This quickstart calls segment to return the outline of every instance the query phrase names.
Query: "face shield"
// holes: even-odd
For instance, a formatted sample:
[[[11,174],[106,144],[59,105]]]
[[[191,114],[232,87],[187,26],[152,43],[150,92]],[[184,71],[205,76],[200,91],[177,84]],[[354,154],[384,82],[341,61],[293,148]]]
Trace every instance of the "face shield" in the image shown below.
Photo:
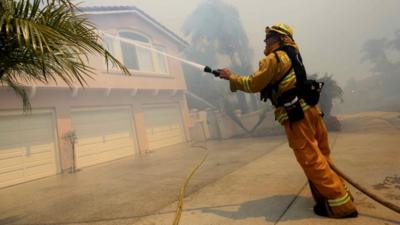
[[[264,54],[264,55],[268,55],[277,45],[279,45],[281,38],[280,40],[280,35],[275,32],[271,31],[270,31],[266,33],[266,36],[264,40],[265,45]]]
[[[264,42],[266,45],[270,45],[280,40],[280,35],[272,31],[266,33],[266,38],[265,36]]]

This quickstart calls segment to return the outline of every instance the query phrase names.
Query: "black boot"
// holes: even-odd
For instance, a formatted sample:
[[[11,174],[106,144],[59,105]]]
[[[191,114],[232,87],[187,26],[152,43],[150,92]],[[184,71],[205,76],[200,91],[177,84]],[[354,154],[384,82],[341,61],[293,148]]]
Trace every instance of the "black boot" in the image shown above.
[[[351,213],[348,215],[347,215],[344,217],[342,218],[354,218],[358,217],[358,212],[356,209],[355,211]]]
[[[328,213],[326,209],[325,204],[322,202],[318,202],[313,208],[314,213],[317,215],[324,217],[328,217]]]
[[[356,210],[349,214],[345,216],[341,217],[337,217],[329,216],[326,208],[324,203],[322,202],[318,202],[313,208],[313,210],[315,214],[323,217],[336,218],[356,218],[358,215],[358,211]]]

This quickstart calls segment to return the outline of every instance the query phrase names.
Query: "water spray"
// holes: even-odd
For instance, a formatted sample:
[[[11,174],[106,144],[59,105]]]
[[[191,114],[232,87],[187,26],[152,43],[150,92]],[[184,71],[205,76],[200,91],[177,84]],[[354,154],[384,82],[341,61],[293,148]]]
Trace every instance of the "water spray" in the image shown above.
[[[202,65],[176,56],[168,54],[164,52],[157,49],[155,49],[151,47],[143,45],[137,42],[130,39],[121,37],[104,32],[99,32],[102,34],[109,37],[120,41],[125,43],[134,45],[134,46],[149,50],[157,53],[170,58],[177,60],[193,67],[199,69],[204,72],[213,74],[215,77],[219,77],[220,73],[218,70],[214,70],[208,66]]]

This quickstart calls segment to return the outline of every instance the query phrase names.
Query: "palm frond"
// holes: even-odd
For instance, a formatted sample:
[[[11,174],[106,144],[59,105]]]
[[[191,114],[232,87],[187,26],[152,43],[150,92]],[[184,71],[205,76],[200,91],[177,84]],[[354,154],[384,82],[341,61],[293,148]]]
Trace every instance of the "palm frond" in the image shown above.
[[[60,80],[71,86],[75,82],[85,86],[87,78],[91,79],[93,70],[88,64],[88,55],[96,54],[104,57],[106,61],[121,69],[123,73],[129,74],[128,69],[117,59],[100,44],[100,37],[96,31],[95,26],[82,15],[75,14],[78,10],[70,0],[1,0],[0,5],[0,41],[3,42],[0,46],[0,55],[1,59],[0,66],[0,80],[7,84],[13,81],[16,85],[19,81],[37,81],[46,83],[51,80],[56,82]]]

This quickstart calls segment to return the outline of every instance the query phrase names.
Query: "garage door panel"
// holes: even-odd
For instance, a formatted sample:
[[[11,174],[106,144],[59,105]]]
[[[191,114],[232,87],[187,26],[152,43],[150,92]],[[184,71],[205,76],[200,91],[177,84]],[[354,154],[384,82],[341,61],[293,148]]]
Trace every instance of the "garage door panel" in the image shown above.
[[[77,161],[77,167],[84,167],[99,164],[99,162],[105,162],[121,158],[121,157],[128,156],[132,155],[132,150],[131,146],[128,146],[124,148],[120,148],[114,151],[101,151],[96,154],[83,155],[79,157],[79,161]]]
[[[24,128],[24,130],[2,134],[0,137],[0,149],[4,146],[14,146],[29,145],[33,143],[36,143],[47,144],[53,139],[53,135],[47,131],[43,129],[25,130]]]
[[[126,109],[114,109],[116,110],[110,109],[103,109],[105,110],[98,109],[100,110],[81,111],[77,111],[74,113],[79,114],[79,118],[75,118],[74,121],[78,124],[92,124],[93,122],[100,121],[107,123],[107,122],[112,123],[112,122],[125,121],[130,118],[130,115],[126,114],[126,112],[130,110]]]
[[[37,164],[52,164],[52,163],[54,156],[51,152],[43,152],[45,153],[37,154],[32,154],[25,159],[26,165],[28,167],[30,167]]]
[[[14,158],[5,162],[5,163],[0,166],[0,174],[9,172],[14,171],[20,169],[24,169],[23,160],[22,156],[17,158]]]
[[[18,134],[21,133],[18,131],[14,131],[12,132],[8,132],[10,133],[4,132],[0,133],[0,149],[4,147],[2,146],[19,145],[18,140],[20,140],[20,138]]]
[[[118,131],[126,131],[127,124],[126,126],[126,124],[121,122],[122,123],[113,122],[115,123],[104,123],[104,121],[95,121],[91,124],[80,125],[74,126],[76,130],[80,132],[81,135],[89,137],[91,136],[95,136],[102,133],[107,131],[112,133]]]
[[[78,137],[77,143],[75,147],[77,167],[80,168],[132,155],[134,154],[134,140],[132,124],[132,113],[130,109],[126,108],[121,108],[117,109],[102,109],[86,111],[79,110],[73,113],[73,125]]]
[[[88,126],[81,127],[79,126],[74,126],[74,130],[76,131],[76,134],[79,138],[78,142],[80,142],[80,140],[85,139],[97,138],[103,134],[104,127],[93,125],[92,127]]]
[[[160,139],[168,138],[172,136],[182,136],[181,134],[181,130],[176,130],[177,129],[173,130],[164,131],[154,132],[149,132],[146,134],[150,134],[149,140]]]
[[[16,157],[10,157],[0,161],[0,174],[2,174],[10,172],[17,170],[23,170],[24,168],[24,157],[22,156],[18,156]]]
[[[130,146],[122,146],[112,151],[104,151],[99,154],[99,157],[103,157],[105,161],[106,160],[111,159],[111,160],[121,158],[121,156],[127,156],[131,155],[131,150]]]
[[[25,176],[30,179],[37,179],[43,177],[52,175],[51,171],[50,173],[49,170],[50,166],[46,164],[41,164],[43,165],[38,165],[34,167],[32,167],[28,170],[26,170]]]
[[[24,156],[26,151],[26,147],[9,147],[5,146],[0,149],[0,165],[3,165],[1,164],[5,162],[3,161],[1,161],[12,157]]]
[[[48,163],[42,162],[37,161],[37,162],[30,163],[29,165],[25,167],[25,175],[30,177],[35,176],[41,175],[46,176],[47,174],[47,176],[52,174],[51,171],[52,170],[54,169],[53,164],[49,162]]]
[[[18,135],[19,137],[24,139],[25,141],[25,143],[44,143],[48,144],[50,142],[47,140],[52,139],[53,135],[54,134],[50,131],[46,129],[26,129],[23,134],[20,134]]]
[[[131,134],[127,132],[123,132],[125,133],[117,133],[105,135],[104,137],[106,141],[120,140],[124,140],[129,139],[131,138]]]
[[[0,187],[4,187],[19,183],[23,182],[27,179],[24,176],[24,169],[22,168],[20,169],[18,169],[5,172],[0,172]]]
[[[132,135],[127,137],[121,138],[110,138],[104,137],[94,138],[89,142],[77,144],[76,147],[77,147],[79,151],[84,151],[88,149],[107,148],[108,148],[112,149],[114,144],[115,145],[121,143],[125,143],[128,145],[133,145]]]
[[[33,113],[28,115],[18,115],[0,116],[0,187],[4,187],[10,185],[34,179],[56,174],[55,135],[55,130],[52,113]]]
[[[97,109],[99,110],[81,111],[76,111],[73,113],[80,114],[79,118],[76,118],[75,121],[80,124],[90,124],[96,121],[100,120],[106,122],[119,121],[123,121],[130,117],[131,116],[126,114],[126,112],[130,110],[128,109],[114,109],[116,110],[110,109]],[[92,116],[95,115],[95,117]]]
[[[26,171],[26,175],[31,176],[37,175],[40,174],[48,174],[49,172],[49,168],[52,168],[52,164],[50,163],[36,162],[38,163],[33,163],[25,168],[30,169]]]
[[[122,139],[109,139],[105,144],[106,148],[110,149],[117,148],[121,146],[132,146],[133,144],[133,143],[132,139],[124,138]]]
[[[133,145],[133,141],[129,139],[116,139],[118,140],[113,140],[108,142],[96,145],[90,144],[92,145],[85,145],[81,146],[77,149],[76,153],[78,157],[93,154],[95,154],[106,151],[116,151],[120,148],[128,147],[132,147]]]
[[[82,137],[77,133],[78,140],[77,141],[75,145],[77,149],[78,147],[79,149],[84,146],[93,144],[97,143],[105,141],[104,140],[103,136],[86,137]]]
[[[165,144],[170,143],[180,143],[182,140],[180,135],[176,135],[178,136],[171,136],[167,139],[163,138],[165,139],[155,139],[150,143],[154,143],[158,145],[165,143]]]
[[[130,132],[122,130],[109,130],[105,131],[101,131],[109,128],[99,128],[98,131],[97,131],[90,133],[90,129],[85,133],[80,132],[76,132],[77,137],[79,137],[79,138],[76,143],[83,144],[90,144],[94,142],[105,141],[104,139],[109,140],[107,139],[112,139],[115,137],[132,137],[132,132]]]
[[[177,143],[181,143],[180,139],[178,142],[177,140],[173,141],[168,141],[162,140],[164,141],[158,141],[150,143],[149,146],[150,149],[154,149],[161,148],[167,146],[174,145],[171,143],[179,144]]]
[[[174,106],[145,108],[144,112],[145,116],[145,122],[146,132],[149,143],[149,148],[154,149],[163,147],[184,142],[185,139],[182,116],[180,110],[179,105]]]
[[[49,140],[53,139],[53,133],[45,129],[25,129],[22,131],[15,131],[9,132],[7,133],[3,132],[0,137],[0,149],[2,147],[1,146],[14,145],[21,145],[21,140],[22,142],[23,140],[24,144],[38,143],[42,143],[44,144],[49,142]]]
[[[50,143],[46,144],[38,144],[30,146],[29,149],[30,154],[35,154],[48,153],[54,155],[53,148],[54,150],[54,144]]]
[[[96,157],[97,154],[100,154],[104,152],[116,152],[121,147],[125,147],[128,145],[124,145],[122,146],[118,146],[111,148],[107,146],[91,147],[93,146],[86,146],[85,149],[80,150],[76,152],[76,157],[78,158],[85,157],[89,156]],[[128,146],[130,146],[129,144]]]
[[[177,142],[172,140],[182,141],[182,136],[179,134],[173,135],[167,134],[169,135],[163,135],[155,136],[151,137],[149,141],[154,142],[159,141],[163,141],[168,142],[168,140],[171,140],[172,143],[176,143]]]
[[[1,120],[2,118],[0,129],[0,133],[6,133],[16,131],[20,130],[19,129],[19,127],[17,126],[20,122],[18,118],[19,117],[13,116],[2,116]]]
[[[19,164],[13,164],[9,163],[5,164],[0,167],[0,174],[6,176],[6,174],[21,170],[23,173],[24,167],[25,166],[21,163],[22,161],[20,160],[13,161]],[[0,180],[1,182],[1,178]]]
[[[84,126],[80,125],[78,126],[74,126],[75,129],[80,137],[85,138],[95,137],[99,135],[106,134],[113,134],[118,132],[122,132],[126,131],[127,127],[126,120],[125,123],[119,123],[121,124],[116,123],[98,124],[103,122],[98,121],[91,125],[87,124]]]
[[[1,122],[0,132],[16,131],[20,131],[22,125],[25,129],[42,128],[47,128],[47,127],[52,125],[52,121],[49,121],[49,117],[48,114],[39,115],[37,114],[31,115],[33,114],[29,115],[17,115],[1,116],[2,121]]]

